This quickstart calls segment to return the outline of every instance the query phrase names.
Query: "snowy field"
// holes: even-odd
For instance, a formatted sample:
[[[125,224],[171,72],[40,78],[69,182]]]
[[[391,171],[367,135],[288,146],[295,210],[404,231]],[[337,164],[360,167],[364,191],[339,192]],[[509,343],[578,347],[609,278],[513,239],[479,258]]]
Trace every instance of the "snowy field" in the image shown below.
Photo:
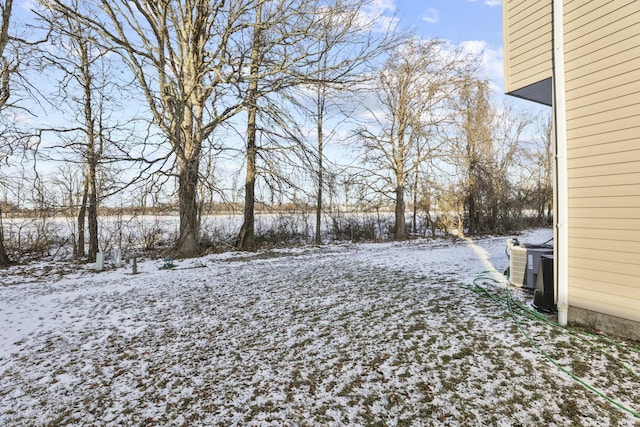
[[[175,426],[288,426],[573,425],[640,425],[640,351],[637,344],[561,329],[528,315],[509,298],[505,287],[490,280],[501,275],[485,272],[493,266],[502,272],[508,264],[502,237],[469,242],[444,240],[417,240],[400,243],[341,244],[251,253],[230,252],[177,262],[174,270],[161,270],[162,260],[139,261],[137,275],[131,275],[131,267],[95,273],[92,266],[62,264],[13,267],[0,273],[0,426],[42,426],[71,425],[112,426],[164,425]],[[551,230],[538,230],[519,237],[522,242],[539,243],[551,237]],[[532,295],[512,289],[512,297],[527,304]]]

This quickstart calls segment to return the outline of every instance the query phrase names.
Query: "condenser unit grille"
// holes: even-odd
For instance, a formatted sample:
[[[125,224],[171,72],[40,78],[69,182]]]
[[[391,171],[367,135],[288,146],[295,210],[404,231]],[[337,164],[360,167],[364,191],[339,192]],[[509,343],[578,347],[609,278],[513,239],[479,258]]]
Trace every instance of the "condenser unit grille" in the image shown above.
[[[525,247],[515,246],[510,246],[510,282],[514,285],[520,287],[524,285],[526,273],[527,263],[527,251]]]

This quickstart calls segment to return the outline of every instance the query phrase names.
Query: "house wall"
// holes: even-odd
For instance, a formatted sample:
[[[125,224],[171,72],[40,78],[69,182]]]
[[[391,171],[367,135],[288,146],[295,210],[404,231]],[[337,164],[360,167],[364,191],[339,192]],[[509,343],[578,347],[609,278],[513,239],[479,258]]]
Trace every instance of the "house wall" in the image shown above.
[[[564,9],[568,155],[569,209],[569,320],[619,332],[625,336],[640,337],[640,305],[640,0],[608,0],[598,1],[564,0]],[[547,83],[552,75],[552,0],[503,0],[505,80],[505,92],[538,102],[544,102],[551,94],[540,96],[540,91],[551,91]]]
[[[569,301],[571,306],[624,318],[640,322],[640,2],[636,0],[590,1],[565,1],[565,51],[567,114],[569,199]]]
[[[552,0],[545,1],[533,0],[503,0],[503,20],[505,80],[505,92],[509,93],[542,81],[552,76]]]

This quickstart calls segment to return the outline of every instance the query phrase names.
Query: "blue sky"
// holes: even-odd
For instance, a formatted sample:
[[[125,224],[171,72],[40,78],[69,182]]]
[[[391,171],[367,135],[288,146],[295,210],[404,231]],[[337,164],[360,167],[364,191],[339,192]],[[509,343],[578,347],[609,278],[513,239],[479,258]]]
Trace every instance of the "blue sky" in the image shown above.
[[[501,1],[497,0],[396,0],[396,12],[401,20],[415,27],[422,36],[443,38],[458,43],[469,40],[483,40],[493,47],[498,49],[502,44],[502,16]]]
[[[461,46],[470,51],[483,52],[483,68],[486,76],[495,82],[498,90],[503,91],[502,38],[502,7],[501,0],[376,0],[380,6],[395,13],[404,26],[409,26],[424,38],[440,38]]]

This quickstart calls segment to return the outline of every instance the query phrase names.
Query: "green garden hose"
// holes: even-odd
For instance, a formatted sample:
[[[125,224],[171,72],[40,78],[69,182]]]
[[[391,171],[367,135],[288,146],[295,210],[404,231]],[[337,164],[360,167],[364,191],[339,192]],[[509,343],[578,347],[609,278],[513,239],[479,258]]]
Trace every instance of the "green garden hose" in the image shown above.
[[[520,331],[532,346],[546,358],[553,365],[590,391],[598,395],[614,405],[637,418],[640,418],[640,413],[630,408],[610,397],[600,390],[594,387],[561,365],[546,352],[527,332],[521,323],[520,316],[530,321],[538,321],[561,330],[572,338],[576,338],[587,344],[590,348],[597,351],[630,373],[635,379],[640,381],[640,375],[631,368],[615,357],[582,337],[576,335],[545,316],[530,308],[513,298],[509,285],[487,274],[496,273],[492,271],[484,271],[474,279],[473,286],[461,286],[478,293],[501,305],[506,303],[511,317]],[[489,291],[487,285],[504,285],[507,291],[505,297]],[[625,345],[624,349],[634,352],[640,353],[640,349]],[[609,339],[612,344],[622,347],[622,343]],[[585,335],[593,336],[594,335],[585,333]]]

